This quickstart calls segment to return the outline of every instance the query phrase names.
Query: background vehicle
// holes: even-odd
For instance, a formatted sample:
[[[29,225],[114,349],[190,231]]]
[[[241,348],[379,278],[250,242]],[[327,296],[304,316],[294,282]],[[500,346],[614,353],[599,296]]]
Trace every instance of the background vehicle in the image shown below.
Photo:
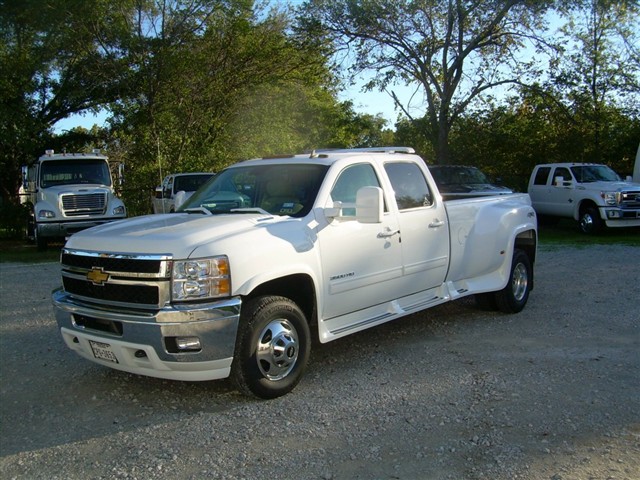
[[[514,193],[512,190],[504,186],[492,184],[488,177],[482,171],[475,167],[470,166],[452,165],[436,165],[428,167],[438,187],[441,194],[445,200],[449,200],[461,198],[468,198],[491,195],[501,195]]]
[[[536,217],[526,193],[444,202],[423,160],[407,148],[395,147],[386,149],[336,151],[241,162],[226,169],[195,193],[175,214],[139,216],[110,228],[98,227],[72,236],[61,255],[63,288],[53,293],[57,322],[66,345],[88,360],[128,372],[175,380],[210,380],[230,376],[242,392],[264,398],[273,398],[291,391],[301,378],[309,358],[312,334],[324,343],[467,295],[475,295],[481,305],[513,313],[523,310],[531,292],[537,241]]]
[[[581,231],[588,234],[597,232],[604,227],[627,227],[640,226],[640,184],[622,181],[618,174],[606,165],[583,163],[557,163],[537,165],[531,174],[528,190],[534,208],[539,215],[554,218],[572,218],[577,221]]]
[[[115,194],[108,158],[95,149],[93,153],[69,153],[55,154],[53,150],[48,151],[30,166],[23,166],[23,184],[21,199],[31,210],[27,228],[27,236],[36,242],[39,249],[45,249],[50,240],[63,240],[72,234],[84,229],[127,217],[124,204]]]
[[[153,213],[157,214],[173,212],[199,188],[216,174],[209,172],[197,172],[195,173],[179,173],[166,176],[163,181],[161,186],[156,188],[153,200]]]

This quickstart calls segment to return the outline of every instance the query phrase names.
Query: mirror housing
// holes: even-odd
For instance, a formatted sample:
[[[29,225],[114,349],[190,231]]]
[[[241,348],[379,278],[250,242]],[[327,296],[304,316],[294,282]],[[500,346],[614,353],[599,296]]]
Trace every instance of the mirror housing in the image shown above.
[[[356,196],[356,220],[361,223],[382,223],[383,215],[383,192],[381,188],[377,187],[368,186],[358,189]]]
[[[161,199],[164,197],[163,192],[164,194],[163,188],[160,186],[155,188],[155,198],[160,199]]]
[[[28,181],[28,167],[27,165],[23,165],[21,168],[22,176],[22,184],[23,188],[26,192],[27,189]]]
[[[559,187],[569,187],[573,186],[573,182],[571,180],[567,181],[564,180],[564,177],[560,176],[558,176],[554,178],[554,186]]]
[[[333,218],[338,217],[341,215],[342,207],[342,202],[338,201],[335,201],[332,207],[328,207],[324,208],[324,214],[327,219],[332,220]]]

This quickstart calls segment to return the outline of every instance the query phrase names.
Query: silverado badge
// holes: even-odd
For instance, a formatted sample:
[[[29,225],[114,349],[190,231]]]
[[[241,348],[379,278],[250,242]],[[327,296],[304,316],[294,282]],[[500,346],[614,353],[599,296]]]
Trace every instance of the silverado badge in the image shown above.
[[[103,285],[109,278],[109,274],[104,272],[102,268],[93,267],[91,271],[88,272],[86,276],[87,280],[91,282],[95,285]]]

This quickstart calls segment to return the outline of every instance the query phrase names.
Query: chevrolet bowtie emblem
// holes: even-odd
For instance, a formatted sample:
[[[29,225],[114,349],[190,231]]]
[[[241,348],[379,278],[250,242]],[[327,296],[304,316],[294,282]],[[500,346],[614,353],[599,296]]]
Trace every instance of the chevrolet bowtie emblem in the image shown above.
[[[86,277],[88,281],[92,282],[95,285],[103,285],[109,278],[109,274],[104,272],[101,268],[94,267],[91,271],[87,273]]]

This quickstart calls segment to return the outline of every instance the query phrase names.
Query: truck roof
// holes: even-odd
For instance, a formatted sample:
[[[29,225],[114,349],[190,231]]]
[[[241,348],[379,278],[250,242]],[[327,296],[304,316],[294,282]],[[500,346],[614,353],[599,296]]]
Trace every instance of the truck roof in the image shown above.
[[[593,163],[585,162],[562,162],[558,163],[553,163],[539,164],[535,166],[538,167],[562,167],[583,166],[595,166],[604,165],[602,164]]]
[[[372,154],[393,156],[404,155],[411,157],[415,157],[415,152],[413,148],[409,147],[372,147],[368,148],[340,149],[329,149],[315,150],[310,153],[291,155],[280,155],[253,159],[243,161],[231,166],[241,166],[263,164],[281,164],[285,163],[295,164],[306,163],[313,164],[330,165],[339,160],[351,157],[364,156],[371,156]]]
[[[45,154],[39,157],[37,161],[62,160],[68,160],[97,159],[108,160],[108,157],[102,154],[101,154],[99,150],[95,150],[91,153],[56,153],[52,150],[46,150]]]

